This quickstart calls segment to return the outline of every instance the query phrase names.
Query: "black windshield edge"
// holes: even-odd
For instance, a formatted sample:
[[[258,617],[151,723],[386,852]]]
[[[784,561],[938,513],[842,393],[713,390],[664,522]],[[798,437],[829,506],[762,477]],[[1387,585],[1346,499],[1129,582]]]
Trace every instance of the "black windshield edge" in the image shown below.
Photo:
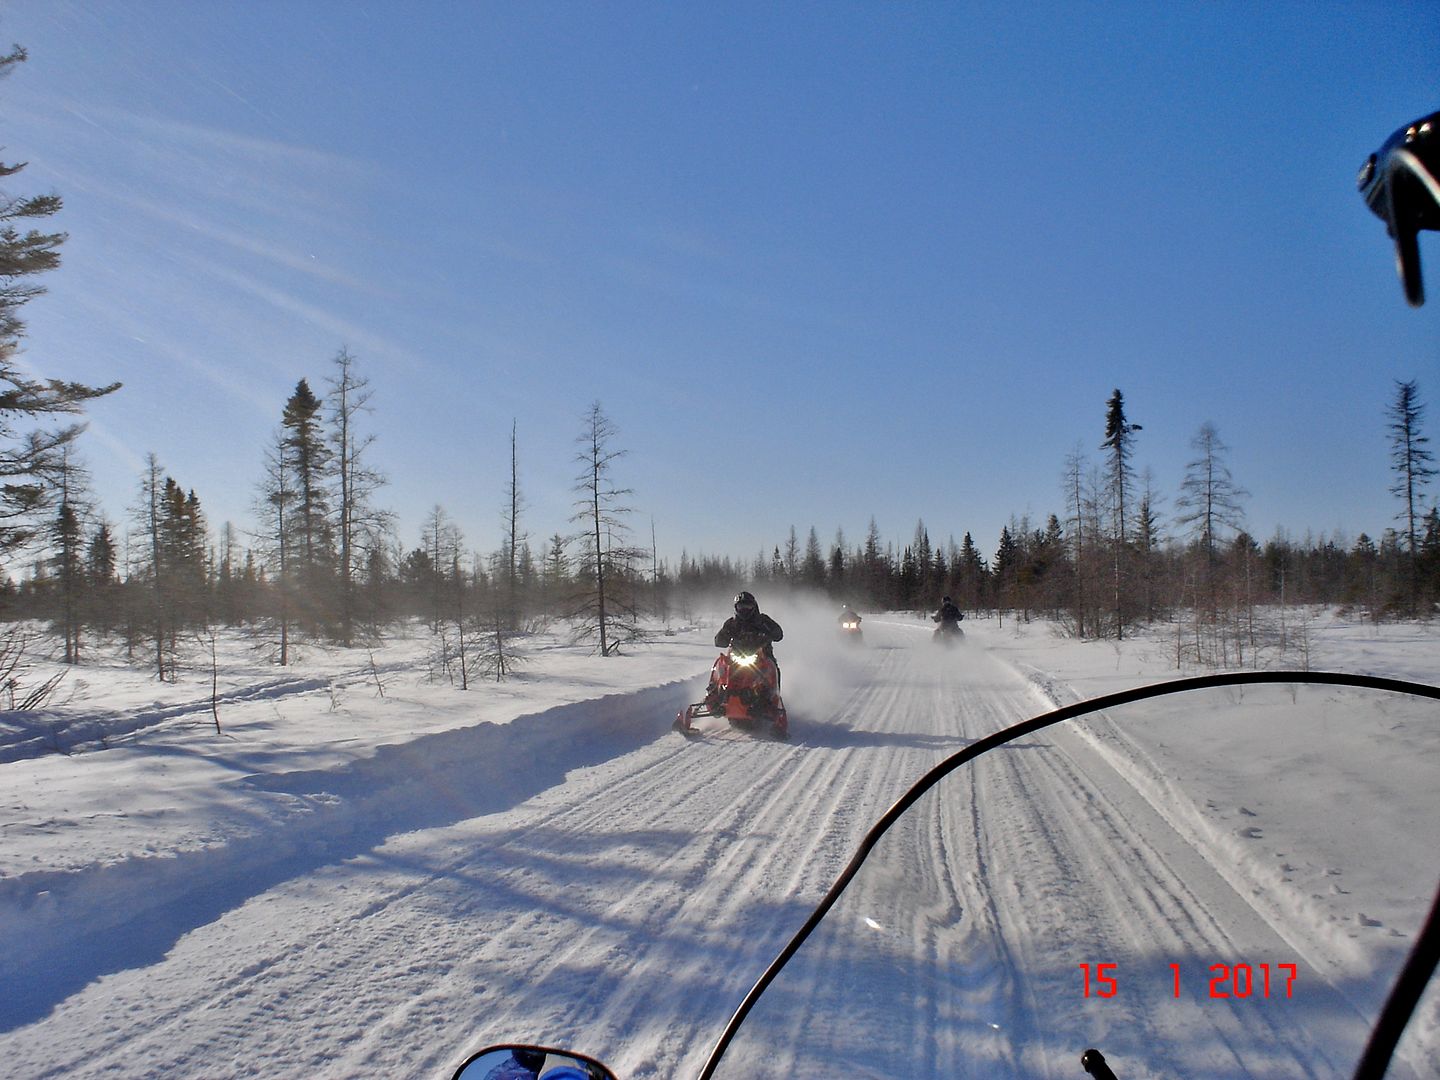
[[[1079,716],[1139,701],[1196,690],[1260,684],[1307,684],[1343,686],[1376,690],[1440,700],[1440,687],[1399,679],[1337,672],[1297,671],[1262,671],[1218,674],[1177,679],[1095,697],[1047,712],[985,737],[944,759],[924,775],[883,815],[862,840],[854,856],[801,927],[757,981],[731,1017],[697,1079],[709,1080],[751,1008],[836,902],[857,873],[873,847],[899,817],[942,778],[981,755],[1024,736]],[[1376,1024],[1353,1078],[1357,1080],[1382,1077],[1395,1046],[1440,957],[1440,893],[1437,889],[1436,902]]]

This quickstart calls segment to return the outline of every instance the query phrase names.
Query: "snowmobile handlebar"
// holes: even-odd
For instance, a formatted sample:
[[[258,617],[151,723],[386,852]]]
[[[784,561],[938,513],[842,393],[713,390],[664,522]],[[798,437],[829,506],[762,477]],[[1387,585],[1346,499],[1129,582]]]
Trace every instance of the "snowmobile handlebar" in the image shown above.
[[[734,638],[728,648],[733,655],[754,655],[764,652],[766,648],[772,644],[770,640],[763,636],[744,636]]]

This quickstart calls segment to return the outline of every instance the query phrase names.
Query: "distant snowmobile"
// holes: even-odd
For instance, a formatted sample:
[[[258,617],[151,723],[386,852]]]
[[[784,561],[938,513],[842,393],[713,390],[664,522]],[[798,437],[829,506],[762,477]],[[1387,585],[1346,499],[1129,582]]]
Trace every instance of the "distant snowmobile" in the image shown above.
[[[746,651],[738,646],[731,646],[714,662],[704,701],[690,705],[678,714],[673,725],[674,729],[686,734],[694,733],[693,721],[707,716],[725,717],[732,727],[752,732],[767,733],[778,739],[788,738],[788,718],[779,690],[779,673],[775,662],[763,651]]]
[[[949,646],[956,644],[964,640],[964,633],[959,624],[964,617],[963,613],[953,601],[947,596],[943,598],[941,609],[930,618],[939,625],[933,633],[933,640],[938,644]]]

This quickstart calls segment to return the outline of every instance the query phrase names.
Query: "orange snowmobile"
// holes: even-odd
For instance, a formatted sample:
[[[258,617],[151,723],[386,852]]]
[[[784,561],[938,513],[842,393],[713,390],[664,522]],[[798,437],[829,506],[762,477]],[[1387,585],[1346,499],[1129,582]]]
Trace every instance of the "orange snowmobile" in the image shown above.
[[[778,739],[788,738],[788,724],[786,710],[780,695],[778,667],[764,650],[748,651],[738,646],[732,646],[719,655],[713,666],[704,700],[688,706],[677,715],[673,727],[684,734],[704,734],[691,723],[705,717],[725,717],[732,727],[756,733],[767,733]]]

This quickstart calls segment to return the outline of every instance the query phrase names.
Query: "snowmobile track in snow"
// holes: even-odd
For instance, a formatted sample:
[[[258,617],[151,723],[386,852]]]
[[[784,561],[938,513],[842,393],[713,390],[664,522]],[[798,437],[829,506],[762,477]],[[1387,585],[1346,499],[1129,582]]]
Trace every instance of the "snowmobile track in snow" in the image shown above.
[[[17,1075],[74,1079],[125,1074],[446,1077],[466,1052],[508,1037],[563,1043],[600,1057],[628,1080],[694,1076],[729,1013],[845,865],[871,823],[921,774],[959,748],[1041,711],[1033,682],[979,648],[937,654],[920,632],[877,622],[873,637],[896,642],[833,662],[787,663],[787,693],[803,711],[783,744],[727,729],[685,741],[723,743],[722,752],[697,754],[657,721],[693,695],[693,683],[571,705],[494,732],[442,734],[343,771],[273,775],[257,789],[301,801],[329,792],[343,803],[308,814],[298,850],[252,885],[234,888],[143,957],[95,969],[0,1035],[0,1051]],[[809,942],[797,960],[847,977],[788,981],[782,1008],[756,1020],[764,1042],[738,1041],[719,1076],[786,1075],[773,1048],[888,1039],[926,1048],[930,1075],[1070,1076],[1082,1047],[1100,1040],[1117,1069],[1127,1060],[1123,1044],[1179,1048],[1148,1059],[1170,1073],[1251,1075],[1333,1075],[1325,1038],[1277,1010],[1256,1028],[1242,1004],[1157,1011],[1143,988],[1102,1006],[1080,997],[1076,963],[1126,962],[1133,982],[1165,959],[1295,956],[1202,851],[1160,818],[1122,770],[1077,735],[1059,728],[996,751],[962,774],[895,851],[926,890],[913,910],[895,903],[893,878],[864,871],[841,902],[872,921],[858,942],[849,922]],[[945,975],[912,991],[894,1022],[877,1022],[875,949],[893,946]],[[1306,965],[1300,977],[1328,998],[1312,1015],[1347,1024],[1354,1010]],[[1083,909],[1068,899],[1082,881],[1103,883]]]

